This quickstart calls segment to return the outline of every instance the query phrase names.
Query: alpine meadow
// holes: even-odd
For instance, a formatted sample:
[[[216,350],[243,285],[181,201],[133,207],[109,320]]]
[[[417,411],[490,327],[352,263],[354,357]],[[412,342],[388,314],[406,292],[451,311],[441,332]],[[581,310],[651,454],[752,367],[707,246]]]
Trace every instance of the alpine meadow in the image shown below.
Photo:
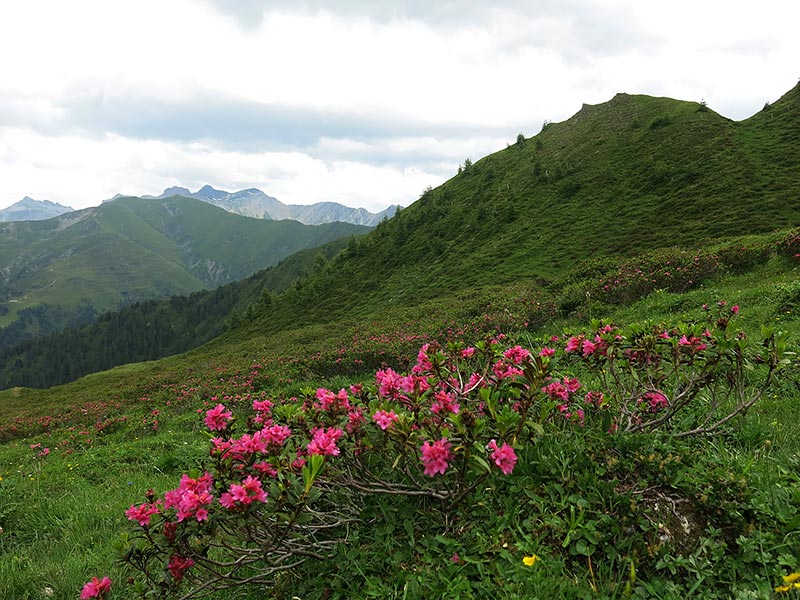
[[[0,598],[11,598],[414,599],[643,598],[762,599],[800,596],[800,371],[797,358],[800,318],[800,84],[746,120],[733,122],[702,103],[623,93],[513,141],[495,154],[465,161],[450,179],[371,228],[347,223],[313,224],[245,218],[191,197],[126,198],[48,219],[0,224],[0,309],[0,573]],[[38,306],[43,316],[10,329]]]

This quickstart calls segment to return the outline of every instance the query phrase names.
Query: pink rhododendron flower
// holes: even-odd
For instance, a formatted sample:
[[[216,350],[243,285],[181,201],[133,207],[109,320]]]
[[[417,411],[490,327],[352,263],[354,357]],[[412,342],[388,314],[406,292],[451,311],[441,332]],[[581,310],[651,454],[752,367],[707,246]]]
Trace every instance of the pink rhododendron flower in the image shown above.
[[[164,494],[164,509],[176,508],[178,522],[193,516],[199,521],[208,520],[208,512],[205,507],[211,504],[213,500],[211,493],[213,481],[211,474],[207,473],[197,479],[193,479],[184,473],[177,489],[169,491]]]
[[[145,503],[138,506],[132,505],[125,513],[129,520],[137,521],[140,526],[144,527],[150,525],[151,516],[160,512],[160,500],[155,503]]]
[[[91,581],[85,584],[80,595],[80,599],[83,600],[94,598],[104,598],[106,594],[110,591],[112,581],[106,576],[100,579],[93,577]]]
[[[277,446],[282,446],[291,435],[291,430],[288,426],[280,425],[272,425],[263,428],[258,432],[260,439],[269,445],[270,444]]]
[[[470,358],[475,354],[476,349],[473,347],[468,347],[461,350],[461,357],[465,359]]]
[[[342,388],[336,395],[331,391],[324,388],[318,388],[316,392],[316,397],[318,401],[318,408],[323,411],[334,411],[340,409],[347,410],[350,406],[347,391]]]
[[[449,465],[449,461],[454,457],[450,451],[451,445],[445,437],[432,443],[425,441],[421,447],[421,460],[424,466],[424,474],[431,477],[437,474],[444,474]]]
[[[513,364],[518,365],[525,361],[529,360],[531,356],[530,352],[518,345],[516,345],[510,348],[509,348],[503,353],[503,357],[507,360],[511,361]]]
[[[498,379],[510,378],[522,375],[523,371],[519,368],[513,365],[508,363],[504,360],[498,360],[493,366],[493,372]]]
[[[478,373],[472,373],[467,383],[462,391],[463,394],[466,394],[477,388],[487,386],[486,382],[483,376]]]
[[[569,397],[569,392],[565,386],[561,382],[555,381],[542,388],[542,392],[546,394],[553,400],[560,400],[567,401]]]
[[[569,338],[565,347],[565,352],[570,353],[578,351],[581,349],[584,338],[583,336],[573,336]]]
[[[583,357],[588,357],[594,353],[597,348],[596,344],[595,344],[589,340],[584,340],[582,346],[582,353]]]
[[[555,350],[552,348],[548,347],[544,347],[540,350],[539,355],[541,357],[550,357],[554,355],[555,355]]]
[[[435,414],[439,415],[441,413],[449,413],[458,414],[461,406],[455,402],[455,396],[451,393],[447,392],[443,390],[439,390],[435,395],[435,400],[430,410]]]
[[[569,393],[575,393],[579,389],[581,384],[577,378],[570,379],[566,377],[563,380],[563,384]]]
[[[262,401],[256,400],[253,401],[253,408],[256,412],[261,413],[266,415],[270,414],[273,407],[273,403],[268,399]]]
[[[512,473],[517,461],[517,457],[512,447],[505,443],[499,447],[497,445],[496,440],[492,439],[487,446],[487,449],[493,451],[491,457],[495,464],[504,474],[508,475]]]
[[[740,309],[738,305],[735,305],[730,307],[730,312],[735,315],[737,315],[738,314]]]
[[[668,400],[665,395],[657,391],[648,392],[643,395],[643,400],[648,401],[650,412],[657,412],[662,409],[667,408],[668,404]]]
[[[248,505],[255,501],[262,502],[266,502],[267,495],[262,488],[261,482],[257,477],[249,476],[240,484],[232,484],[227,492],[222,493],[219,500],[220,504],[226,508],[230,509],[243,507]]]
[[[253,469],[259,473],[263,476],[267,476],[273,478],[277,476],[278,472],[276,468],[270,463],[265,461],[263,461],[253,464]]]
[[[393,411],[388,412],[383,410],[378,410],[373,414],[372,418],[375,423],[384,431],[388,429],[393,423],[398,421],[398,415]]]
[[[433,366],[428,356],[429,344],[425,343],[421,348],[417,356],[417,362],[412,369],[412,373],[416,375],[420,375],[431,372],[433,368]]]
[[[227,428],[229,422],[232,418],[232,412],[226,410],[225,406],[221,404],[217,404],[214,408],[207,411],[204,422],[208,429],[214,431],[221,431]]]
[[[360,429],[363,424],[365,420],[365,416],[360,408],[351,408],[348,412],[348,422],[345,428],[348,433],[352,434],[356,432]]]
[[[379,395],[385,398],[394,399],[401,395],[400,392],[400,387],[403,376],[397,373],[390,368],[376,372],[376,382],[379,388],[378,391]]]
[[[331,427],[327,429],[317,428],[312,430],[312,441],[307,445],[307,449],[310,454],[338,456],[341,450],[336,446],[337,441],[344,435],[343,430],[335,427]]]
[[[399,380],[399,389],[403,392],[407,394],[421,393],[430,388],[430,384],[428,383],[427,378],[419,375],[402,376]]]
[[[689,338],[684,334],[679,340],[679,345],[684,347],[688,347],[692,352],[699,352],[704,350],[708,348],[708,345],[704,342],[699,337],[693,336]]]
[[[602,392],[589,391],[586,395],[584,400],[585,404],[590,405],[594,405],[598,407],[601,407],[605,405],[605,398]]]
[[[195,564],[194,560],[190,558],[185,558],[178,555],[171,555],[168,564],[168,570],[176,582],[180,582],[183,578],[185,571]]]

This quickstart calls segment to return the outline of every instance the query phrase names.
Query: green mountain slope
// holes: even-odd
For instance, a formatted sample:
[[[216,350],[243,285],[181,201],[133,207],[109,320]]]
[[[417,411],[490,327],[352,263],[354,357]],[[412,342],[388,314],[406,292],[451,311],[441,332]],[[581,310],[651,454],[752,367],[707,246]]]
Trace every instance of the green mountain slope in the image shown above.
[[[44,305],[68,307],[86,312],[88,307],[100,312],[143,299],[189,293],[240,279],[275,263],[300,249],[318,246],[337,238],[365,232],[368,228],[342,223],[308,226],[292,221],[275,222],[240,217],[194,199],[174,197],[163,200],[123,199],[46,221],[0,224],[0,326],[12,323],[21,310]],[[47,330],[40,318],[25,329],[28,334]]]
[[[426,191],[418,201],[379,227],[332,262],[328,268],[285,296],[259,326],[283,327],[296,322],[314,322],[360,310],[412,302],[471,286],[508,282],[523,278],[545,284],[588,259],[629,256],[659,247],[696,247],[707,240],[786,228],[800,223],[800,143],[796,127],[800,112],[797,87],[764,112],[744,122],[734,122],[697,103],[622,94],[599,106],[585,106],[566,122],[547,124],[540,134],[475,162],[437,189]]]

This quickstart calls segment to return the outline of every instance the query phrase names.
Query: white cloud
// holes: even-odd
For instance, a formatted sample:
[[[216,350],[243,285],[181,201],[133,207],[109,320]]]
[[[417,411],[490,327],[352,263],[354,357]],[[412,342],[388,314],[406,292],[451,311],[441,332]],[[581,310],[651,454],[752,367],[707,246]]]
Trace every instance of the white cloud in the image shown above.
[[[140,0],[135,3],[103,0],[1,2],[0,8],[0,85],[0,208],[28,195],[88,206],[119,191],[136,194],[156,193],[168,185],[260,188],[286,202],[339,201],[378,209],[391,202],[410,203],[426,185],[441,183],[467,155],[474,160],[511,142],[518,131],[534,135],[544,119],[563,121],[586,103],[604,102],[620,91],[707,101],[710,107],[733,119],[745,118],[795,85],[800,43],[795,31],[800,5],[782,0],[763,0],[759,3],[675,0],[669,3],[626,0],[564,0],[437,3],[426,0],[324,1]]]
[[[181,144],[150,140],[137,140],[115,136],[98,139],[71,137],[48,137],[23,129],[0,129],[0,180],[12,199],[29,195],[38,199],[49,199],[78,208],[97,204],[117,193],[137,195],[160,193],[164,188],[179,185],[195,189],[209,182],[215,187],[234,191],[248,187],[259,187],[287,203],[307,204],[319,201],[335,201],[376,211],[397,203],[406,205],[415,200],[426,186],[441,183],[441,175],[418,169],[378,166],[346,160],[326,161],[298,152],[277,152],[249,153],[221,151],[199,143]],[[57,181],[58,188],[50,187],[49,181]]]

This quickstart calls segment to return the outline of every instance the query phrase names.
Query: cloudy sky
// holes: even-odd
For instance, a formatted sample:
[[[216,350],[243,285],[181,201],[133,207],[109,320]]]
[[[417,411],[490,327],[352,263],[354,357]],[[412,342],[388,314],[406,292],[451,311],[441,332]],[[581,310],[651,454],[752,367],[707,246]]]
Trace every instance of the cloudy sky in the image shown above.
[[[793,87],[800,76],[800,3],[793,1],[493,0],[135,0],[29,0],[0,2],[0,209],[28,195],[80,208],[95,205],[119,192],[132,195],[155,194],[174,184],[194,190],[207,183],[230,191],[255,186],[287,203],[305,204],[327,200],[378,210],[392,203],[411,204],[426,187],[448,180],[467,156],[474,160],[514,142],[517,134],[536,135],[545,120],[562,121],[586,104],[605,102],[617,92],[640,93],[706,102],[714,110],[735,120],[746,118]]]

